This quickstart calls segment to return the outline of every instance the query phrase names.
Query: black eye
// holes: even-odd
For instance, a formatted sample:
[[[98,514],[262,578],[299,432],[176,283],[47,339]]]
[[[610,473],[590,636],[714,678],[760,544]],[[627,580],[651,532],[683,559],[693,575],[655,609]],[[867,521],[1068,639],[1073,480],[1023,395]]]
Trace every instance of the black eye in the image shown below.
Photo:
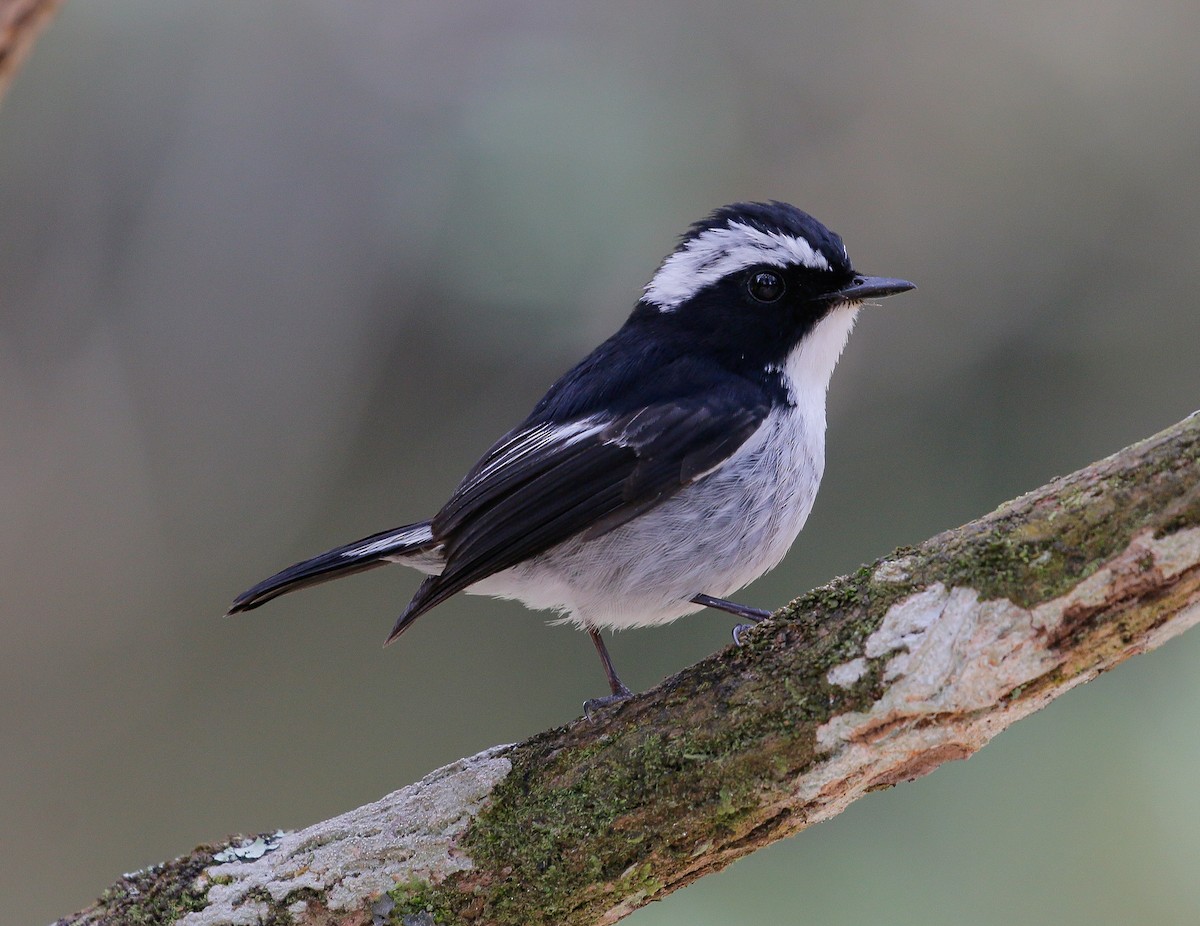
[[[765,303],[772,303],[781,298],[786,289],[784,281],[780,274],[770,271],[758,271],[751,275],[747,284],[748,292],[755,300]]]

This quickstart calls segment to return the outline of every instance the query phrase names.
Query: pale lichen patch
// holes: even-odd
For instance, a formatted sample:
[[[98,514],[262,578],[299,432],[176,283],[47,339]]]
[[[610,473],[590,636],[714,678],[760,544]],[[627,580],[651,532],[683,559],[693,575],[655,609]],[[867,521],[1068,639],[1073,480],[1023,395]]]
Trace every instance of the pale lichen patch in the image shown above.
[[[1153,556],[1156,567],[1161,570],[1165,577],[1172,578],[1195,566],[1200,559],[1200,527],[1181,529],[1161,537],[1150,537],[1145,540],[1146,545]]]
[[[270,913],[268,905],[262,901],[248,900],[234,908],[223,911],[219,920],[209,920],[204,918],[212,906],[203,911],[186,915],[179,923],[209,922],[223,926],[258,926],[265,922]]]
[[[872,576],[872,581],[879,583],[885,583],[892,584],[906,582],[911,578],[911,571],[917,563],[917,558],[911,555],[890,558],[881,563],[875,570]]]
[[[866,673],[868,666],[867,659],[859,657],[830,669],[826,676],[829,683],[844,688],[848,688],[855,684]]]
[[[261,922],[270,913],[265,897],[279,904],[298,891],[312,891],[330,911],[361,907],[363,897],[383,895],[401,882],[419,877],[432,883],[474,866],[470,857],[456,849],[455,843],[495,787],[512,769],[504,746],[499,746],[435,771],[418,782],[373,803],[300,831],[283,835],[277,850],[256,860],[223,864],[210,875],[206,909],[183,916],[180,926],[236,926]]]
[[[870,731],[893,727],[898,721],[910,721],[918,714],[964,713],[985,708],[1024,681],[1045,672],[1054,659],[1032,643],[1037,635],[1029,613],[1006,600],[980,601],[976,590],[965,588],[948,589],[939,583],[892,605],[879,629],[867,641],[865,651],[868,658],[878,658],[893,652],[884,669],[884,682],[891,682],[883,695],[869,710],[839,715],[818,729],[818,746],[826,749],[869,736]],[[990,630],[1001,625],[1009,629],[998,639]]]
[[[912,651],[929,627],[940,617],[950,593],[942,583],[938,582],[925,589],[893,604],[887,611],[879,628],[867,638],[863,651],[867,658],[874,659],[899,650]]]

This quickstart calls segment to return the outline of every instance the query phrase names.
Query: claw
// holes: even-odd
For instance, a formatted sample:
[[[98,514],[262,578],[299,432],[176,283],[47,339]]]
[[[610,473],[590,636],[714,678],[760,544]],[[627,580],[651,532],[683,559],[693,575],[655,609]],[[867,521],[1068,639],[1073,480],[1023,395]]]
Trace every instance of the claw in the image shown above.
[[[634,696],[634,692],[622,685],[622,690],[608,696],[586,700],[583,705],[584,714],[589,723],[595,723],[594,712],[623,702]]]

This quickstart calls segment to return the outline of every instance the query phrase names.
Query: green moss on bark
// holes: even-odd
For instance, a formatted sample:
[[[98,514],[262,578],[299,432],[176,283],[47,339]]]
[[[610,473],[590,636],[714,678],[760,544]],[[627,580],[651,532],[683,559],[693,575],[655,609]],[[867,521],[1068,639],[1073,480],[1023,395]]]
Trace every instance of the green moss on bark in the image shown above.
[[[1005,505],[945,545],[935,538],[922,546],[930,552],[921,571],[927,581],[936,575],[947,584],[976,588],[983,598],[1005,598],[1028,608],[1064,594],[1129,545],[1135,535],[1148,530],[1157,535],[1200,525],[1200,489],[1196,482],[1196,467],[1200,457],[1200,418],[1193,418],[1172,431],[1172,440],[1159,434],[1103,461],[1096,471],[1081,471]]]
[[[96,904],[79,918],[58,921],[57,925],[81,921],[93,926],[168,926],[190,912],[204,909],[209,884],[201,878],[205,868],[212,863],[215,848],[204,844],[188,855],[123,876],[100,896]]]

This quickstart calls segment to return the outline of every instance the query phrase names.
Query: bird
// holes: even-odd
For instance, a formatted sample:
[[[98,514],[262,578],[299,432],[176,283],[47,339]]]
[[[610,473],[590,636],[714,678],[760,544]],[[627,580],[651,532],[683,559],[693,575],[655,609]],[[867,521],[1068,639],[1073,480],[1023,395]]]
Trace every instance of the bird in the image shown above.
[[[657,268],[623,326],[550,387],[528,416],[487,450],[432,518],[373,534],[288,567],[237,596],[228,614],[249,611],[285,593],[390,563],[405,564],[426,575],[384,642],[393,643],[423,614],[460,592],[518,600],[534,610],[550,610],[588,633],[600,657],[611,694],[585,702],[586,714],[633,696],[616,671],[600,631],[665,624],[709,606],[756,623],[770,614],[727,598],[777,565],[800,532],[812,508],[824,470],[827,388],[862,305],[916,288],[908,280],[863,275],[854,269],[841,237],[795,205],[774,201],[727,204],[691,225]]]

